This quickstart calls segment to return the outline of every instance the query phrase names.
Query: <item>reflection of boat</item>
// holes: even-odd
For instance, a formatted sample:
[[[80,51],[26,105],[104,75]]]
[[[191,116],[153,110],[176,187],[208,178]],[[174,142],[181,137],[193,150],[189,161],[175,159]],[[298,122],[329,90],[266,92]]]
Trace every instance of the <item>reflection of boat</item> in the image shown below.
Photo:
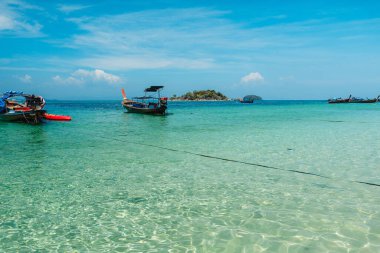
[[[3,95],[0,99],[0,120],[7,121],[14,121],[32,123],[39,123],[43,118],[45,111],[43,108],[45,104],[45,100],[41,96],[29,95],[22,92],[8,91],[10,92],[3,93]]]
[[[45,105],[45,100],[40,96],[25,94],[22,92],[9,91],[4,93],[2,97],[0,97],[0,120],[3,121],[20,122],[24,122],[33,124],[40,123],[43,119],[52,120],[71,120],[71,117],[67,116],[64,116],[48,114],[43,109]]]
[[[122,103],[123,107],[127,109],[128,112],[133,113],[149,114],[156,115],[163,115],[166,113],[167,105],[167,97],[160,97],[160,92],[164,86],[150,86],[144,90],[145,94],[143,97],[135,97],[131,100],[127,99],[124,89],[122,89],[123,99]],[[147,93],[156,93],[156,96],[147,96]]]
[[[379,101],[380,97],[380,94],[378,97],[373,99],[369,99],[355,98],[355,97],[350,99],[349,103],[375,103]]]
[[[328,99],[328,103],[332,104],[339,103],[349,103],[350,99],[351,99],[351,95],[350,94],[349,98],[338,98]]]

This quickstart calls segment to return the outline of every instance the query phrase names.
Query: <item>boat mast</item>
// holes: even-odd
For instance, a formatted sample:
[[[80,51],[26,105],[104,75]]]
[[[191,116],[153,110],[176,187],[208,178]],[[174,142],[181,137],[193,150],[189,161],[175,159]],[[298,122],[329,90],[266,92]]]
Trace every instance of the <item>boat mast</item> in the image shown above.
[[[160,89],[158,89],[158,101],[159,105],[161,105],[160,94]]]

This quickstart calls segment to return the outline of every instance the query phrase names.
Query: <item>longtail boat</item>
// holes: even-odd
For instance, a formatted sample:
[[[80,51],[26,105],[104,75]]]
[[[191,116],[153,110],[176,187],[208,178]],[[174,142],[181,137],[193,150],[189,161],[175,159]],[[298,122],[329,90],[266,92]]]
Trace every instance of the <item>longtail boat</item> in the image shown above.
[[[49,120],[71,120],[71,117],[58,115],[47,114],[45,109],[43,109],[46,103],[43,97],[34,95],[26,94],[22,92],[14,91],[9,91],[4,93],[0,99],[0,121],[17,122],[23,122],[32,124],[36,124],[41,123],[44,119]]]
[[[355,97],[350,99],[349,103],[375,103],[379,101],[380,97],[380,94],[377,98],[369,99],[355,98]]]
[[[0,120],[4,121],[8,121],[23,122],[35,124],[41,122],[46,111],[43,109],[45,105],[45,100],[40,96],[25,94],[22,92],[13,91],[9,91],[4,93],[0,100]]]
[[[328,103],[330,104],[343,103],[349,103],[352,96],[350,94],[349,98],[336,98],[328,99]]]
[[[167,108],[167,97],[161,97],[160,92],[164,86],[150,86],[144,90],[145,94],[143,97],[135,97],[131,100],[126,97],[125,91],[126,90],[122,89],[122,93],[123,97],[122,106],[130,113],[150,114],[153,115],[165,115]],[[153,93],[153,95],[147,95]]]

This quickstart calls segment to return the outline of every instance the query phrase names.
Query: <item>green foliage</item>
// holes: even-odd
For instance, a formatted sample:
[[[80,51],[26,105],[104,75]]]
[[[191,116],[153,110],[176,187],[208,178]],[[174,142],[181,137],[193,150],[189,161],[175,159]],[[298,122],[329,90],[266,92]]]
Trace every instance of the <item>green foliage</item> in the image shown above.
[[[192,92],[187,92],[187,93],[179,97],[174,96],[173,95],[171,99],[174,100],[178,99],[179,100],[228,100],[228,98],[226,96],[219,92],[217,92],[214,90],[204,90],[196,91],[196,90]]]

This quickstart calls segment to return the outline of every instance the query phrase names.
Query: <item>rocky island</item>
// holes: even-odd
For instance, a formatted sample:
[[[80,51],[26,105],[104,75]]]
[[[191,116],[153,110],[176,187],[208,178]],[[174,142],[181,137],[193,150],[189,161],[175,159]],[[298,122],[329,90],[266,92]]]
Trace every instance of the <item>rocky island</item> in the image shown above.
[[[187,92],[187,93],[183,95],[178,97],[174,94],[170,99],[170,100],[191,101],[225,101],[230,99],[221,93],[214,90],[198,90],[200,91]]]
[[[239,102],[246,103],[252,103],[256,100],[262,100],[262,97],[255,95],[248,95],[246,96],[242,99],[238,99],[241,101]]]

